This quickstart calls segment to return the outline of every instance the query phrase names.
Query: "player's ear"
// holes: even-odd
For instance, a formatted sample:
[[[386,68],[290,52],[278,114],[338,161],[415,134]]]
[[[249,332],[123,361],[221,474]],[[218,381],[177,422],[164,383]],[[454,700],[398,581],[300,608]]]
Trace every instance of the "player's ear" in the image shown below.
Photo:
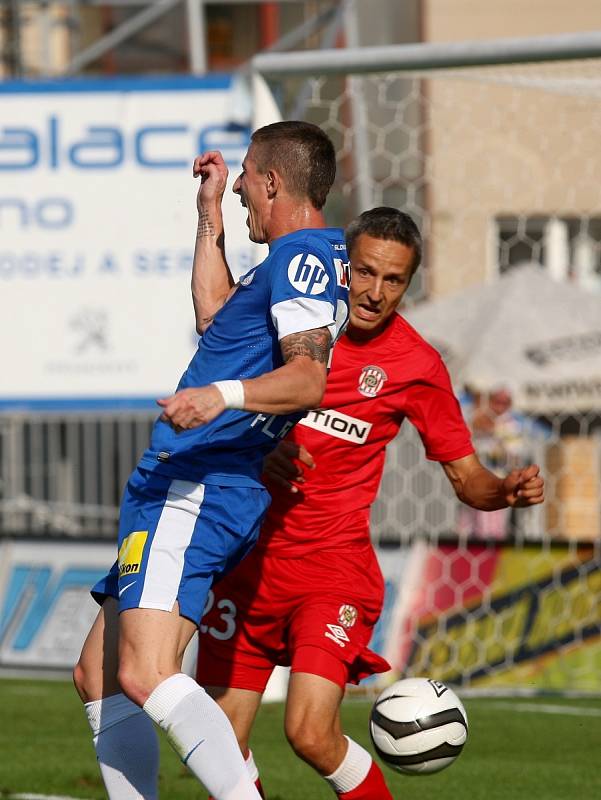
[[[280,177],[276,171],[272,170],[268,170],[265,174],[265,183],[266,187],[267,195],[269,199],[274,199],[280,189],[282,184]]]

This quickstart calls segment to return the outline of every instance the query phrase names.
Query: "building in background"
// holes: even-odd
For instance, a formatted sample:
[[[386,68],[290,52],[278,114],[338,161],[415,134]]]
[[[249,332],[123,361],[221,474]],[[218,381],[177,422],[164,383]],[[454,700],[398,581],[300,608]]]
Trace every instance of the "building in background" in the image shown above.
[[[431,117],[429,147],[434,188],[430,195],[431,237],[435,244],[430,253],[431,292],[439,295],[485,279],[524,261],[538,261],[561,277],[571,272],[593,287],[598,283],[601,241],[601,189],[590,177],[600,167],[596,132],[601,121],[598,101],[592,103],[587,84],[598,99],[599,85],[590,85],[597,68],[593,66],[590,71],[539,69],[504,70],[501,79],[494,69],[487,85],[456,81],[451,86],[443,81],[430,81],[427,89],[435,114]],[[524,37],[599,30],[601,26],[601,6],[594,0],[577,0],[568,4],[560,0],[506,0],[502,3],[482,3],[477,0],[424,0],[422,7],[422,30],[424,42],[454,42],[506,37]],[[474,136],[465,137],[465,127],[457,125],[457,113],[469,115]],[[557,114],[558,92],[561,96],[562,112]],[[463,264],[462,269],[449,269],[449,264]],[[480,79],[486,81],[486,70],[481,71]]]
[[[489,278],[524,261],[537,261],[561,277],[570,275],[592,290],[601,289],[601,197],[598,185],[588,179],[598,158],[597,133],[599,119],[581,121],[586,92],[576,86],[561,121],[557,124],[552,69],[547,78],[551,91],[536,95],[514,90],[528,80],[528,74],[507,72],[502,80],[490,70],[483,70],[479,80],[426,80],[417,99],[414,85],[404,81],[388,88],[384,104],[381,93],[366,94],[369,121],[374,132],[390,126],[390,104],[406,105],[404,123],[387,131],[384,143],[371,133],[371,180],[382,190],[373,192],[375,200],[413,207],[420,218],[427,216],[431,242],[427,252],[428,293],[437,296]],[[348,4],[353,24],[343,20],[334,32],[317,27],[294,39],[294,34],[311,20],[345,6],[344,0],[283,0],[279,2],[232,2],[173,0],[157,11],[155,3],[9,0],[0,7],[0,40],[3,55],[0,76],[58,76],[68,72],[101,75],[189,72],[194,55],[189,20],[198,20],[196,59],[202,71],[234,71],[255,55],[292,34],[291,49],[354,45],[369,46],[422,42],[441,43],[590,31],[601,29],[601,6],[594,0],[576,0],[568,5],[562,0],[507,0],[499,5],[476,0],[357,0]],[[421,141],[411,149],[405,125],[421,128]],[[351,210],[335,207],[333,213],[341,223],[355,212],[360,198]],[[456,124],[458,110],[469,117],[473,136]],[[322,97],[333,101],[340,88],[332,78]],[[93,54],[108,37],[115,37],[114,46]],[[342,158],[342,168],[349,181],[355,168]],[[402,162],[390,168],[391,157],[405,152]],[[565,89],[566,76],[556,75],[557,85]],[[291,104],[290,111],[302,113],[302,106]],[[449,269],[449,264],[461,264],[461,269]],[[200,16],[190,16],[193,6]]]

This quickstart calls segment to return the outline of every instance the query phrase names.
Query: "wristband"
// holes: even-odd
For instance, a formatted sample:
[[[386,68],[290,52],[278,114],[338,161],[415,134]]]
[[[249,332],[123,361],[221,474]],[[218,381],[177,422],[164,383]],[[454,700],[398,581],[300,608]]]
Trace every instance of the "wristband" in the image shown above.
[[[243,384],[240,380],[225,380],[211,383],[220,391],[224,400],[226,409],[234,409],[243,410],[245,399]]]

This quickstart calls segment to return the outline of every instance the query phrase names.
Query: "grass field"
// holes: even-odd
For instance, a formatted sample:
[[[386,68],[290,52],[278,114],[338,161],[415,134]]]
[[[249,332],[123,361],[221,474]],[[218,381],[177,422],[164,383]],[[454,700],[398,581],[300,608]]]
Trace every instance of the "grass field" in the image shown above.
[[[385,769],[393,795],[400,800],[550,800],[590,800],[601,797],[601,771],[598,766],[601,749],[601,700],[548,699],[466,699],[470,728],[468,742],[456,764],[436,776],[404,777]],[[0,680],[0,799],[5,800],[16,795],[51,795],[96,800],[106,797],[98,775],[86,720],[70,683],[15,680]],[[326,785],[292,754],[282,734],[283,705],[270,703],[261,710],[252,747],[269,800],[326,800],[334,797]],[[171,800],[207,797],[162,739],[161,798]],[[368,748],[367,722],[369,703],[352,699],[342,709],[347,733]]]

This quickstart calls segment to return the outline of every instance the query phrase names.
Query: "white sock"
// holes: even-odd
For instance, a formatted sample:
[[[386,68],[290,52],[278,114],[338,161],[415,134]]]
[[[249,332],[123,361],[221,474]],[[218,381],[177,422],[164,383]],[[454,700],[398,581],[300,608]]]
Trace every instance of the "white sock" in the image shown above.
[[[179,673],[164,680],[151,694],[144,705],[144,710],[167,734],[170,743],[182,760],[202,783],[215,800],[260,800],[260,796],[249,776],[233,730],[226,715],[198,684],[189,676]]]
[[[158,778],[159,754],[156,732],[149,717],[136,705],[121,693],[101,700],[93,701],[85,704],[86,715],[93,732],[93,740],[99,766],[109,800],[157,800],[158,796],[157,782]]]
[[[351,791],[359,786],[365,779],[371,767],[372,762],[372,758],[368,751],[363,748],[347,736],[345,736],[348,742],[348,748],[345,757],[337,769],[330,775],[323,777],[326,781],[337,794],[342,794]]]
[[[259,777],[259,772],[254,760],[252,751],[249,749],[247,757],[245,761],[245,765],[250,778],[253,783],[256,783]]]

